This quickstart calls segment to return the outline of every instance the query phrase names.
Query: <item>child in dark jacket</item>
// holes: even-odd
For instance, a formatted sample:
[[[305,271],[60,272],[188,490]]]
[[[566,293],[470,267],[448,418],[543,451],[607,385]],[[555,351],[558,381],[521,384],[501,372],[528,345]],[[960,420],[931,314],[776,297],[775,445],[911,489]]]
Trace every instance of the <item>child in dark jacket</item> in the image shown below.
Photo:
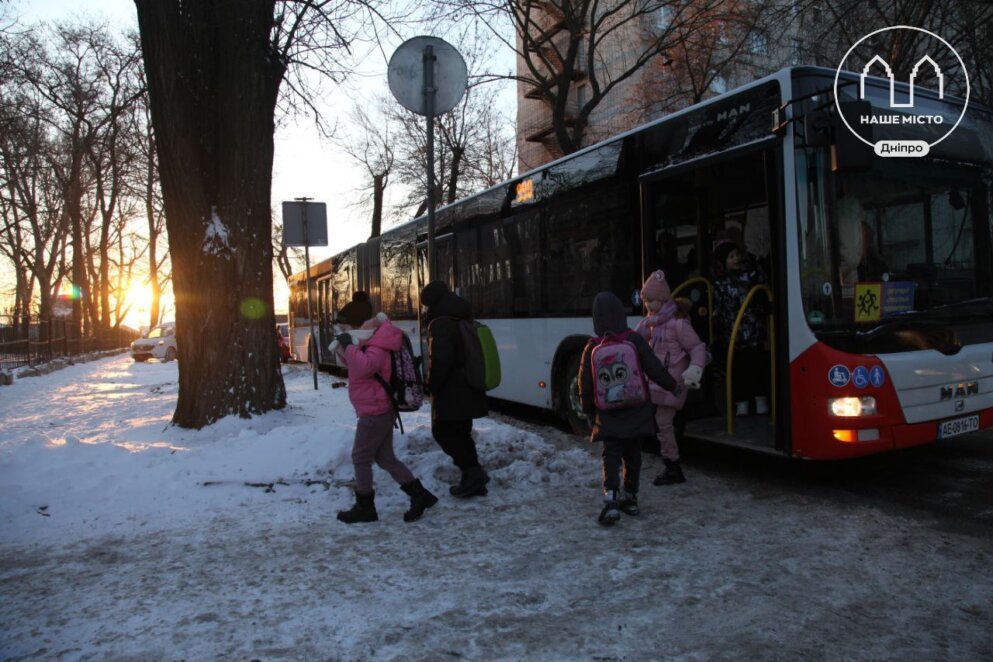
[[[356,503],[351,509],[339,512],[336,517],[344,523],[370,522],[378,520],[374,499],[372,463],[375,463],[388,472],[410,498],[410,509],[402,515],[405,522],[415,521],[421,517],[424,511],[437,503],[437,497],[427,490],[403,462],[396,457],[393,446],[393,432],[396,413],[391,397],[386,388],[392,374],[391,353],[400,349],[402,342],[402,331],[391,323],[383,312],[363,323],[361,329],[337,336],[335,350],[348,369],[348,395],[358,417],[352,455],[356,481]]]
[[[618,521],[622,510],[629,515],[639,515],[637,498],[641,465],[641,446],[643,439],[656,435],[656,425],[651,400],[646,396],[643,402],[625,408],[605,409],[598,407],[595,400],[596,380],[624,378],[641,379],[630,366],[611,375],[596,375],[593,363],[593,352],[606,334],[611,333],[631,344],[636,352],[641,371],[653,382],[679,396],[683,389],[664,367],[645,339],[628,328],[623,304],[617,296],[608,292],[601,292],[595,297],[593,305],[593,324],[597,338],[591,338],[584,349],[579,372],[579,392],[582,409],[595,421],[590,441],[603,441],[602,467],[603,507],[597,520],[602,524],[610,525]],[[623,491],[619,474],[623,467]],[[613,384],[610,389],[616,392],[617,384]]]

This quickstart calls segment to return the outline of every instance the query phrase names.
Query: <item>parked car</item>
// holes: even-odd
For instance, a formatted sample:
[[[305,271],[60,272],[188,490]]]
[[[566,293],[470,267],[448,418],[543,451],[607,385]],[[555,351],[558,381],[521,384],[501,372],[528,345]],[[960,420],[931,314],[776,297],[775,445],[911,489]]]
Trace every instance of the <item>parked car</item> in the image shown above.
[[[276,335],[280,358],[281,362],[285,363],[289,361],[291,357],[289,343],[289,329],[288,324],[284,323],[276,324]]]
[[[150,358],[154,358],[164,361],[170,361],[177,358],[177,344],[175,336],[175,323],[166,323],[152,328],[142,337],[131,343],[131,355],[135,362],[144,362]]]

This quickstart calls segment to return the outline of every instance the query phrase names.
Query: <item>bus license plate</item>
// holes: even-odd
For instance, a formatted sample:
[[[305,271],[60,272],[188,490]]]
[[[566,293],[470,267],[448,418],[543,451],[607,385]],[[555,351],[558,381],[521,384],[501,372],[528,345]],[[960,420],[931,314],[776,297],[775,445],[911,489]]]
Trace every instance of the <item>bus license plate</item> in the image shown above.
[[[979,430],[979,415],[972,416],[945,421],[939,424],[938,429],[938,439],[944,439]]]

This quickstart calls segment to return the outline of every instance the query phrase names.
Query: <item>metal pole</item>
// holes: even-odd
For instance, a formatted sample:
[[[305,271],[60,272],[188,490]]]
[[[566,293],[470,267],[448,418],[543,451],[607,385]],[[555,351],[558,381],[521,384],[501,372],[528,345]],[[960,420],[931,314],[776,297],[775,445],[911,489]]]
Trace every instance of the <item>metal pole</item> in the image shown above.
[[[307,210],[307,202],[314,198],[301,197],[294,200],[301,202],[303,240],[305,251],[305,260],[307,291],[307,307],[310,335],[310,342],[308,346],[308,359],[311,361],[314,389],[318,389],[317,367],[319,351],[313,351],[317,349],[317,343],[314,332],[312,292],[309,255],[309,244]]]
[[[428,186],[427,190],[428,206],[428,282],[434,281],[437,277],[435,237],[435,184],[434,161],[434,111],[436,90],[434,80],[434,65],[436,61],[433,46],[427,45],[423,52],[423,71],[425,106],[427,121],[427,164]]]

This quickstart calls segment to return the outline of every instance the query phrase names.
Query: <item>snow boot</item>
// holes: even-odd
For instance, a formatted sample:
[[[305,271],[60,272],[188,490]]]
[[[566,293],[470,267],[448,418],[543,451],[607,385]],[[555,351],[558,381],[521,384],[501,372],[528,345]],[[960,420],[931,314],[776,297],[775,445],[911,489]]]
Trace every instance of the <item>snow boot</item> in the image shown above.
[[[638,504],[637,496],[626,491],[622,490],[619,494],[618,501],[618,506],[621,511],[630,516],[636,516],[640,514],[640,510]]]
[[[450,487],[450,494],[459,498],[469,498],[475,496],[486,496],[488,493],[486,486],[490,479],[484,470],[480,467],[476,466],[463,471],[461,482],[457,485]]]
[[[374,504],[375,491],[366,494],[355,492],[356,502],[351,509],[337,512],[337,519],[347,524],[378,521],[378,515]]]
[[[679,460],[674,460],[664,459],[665,468],[664,471],[654,479],[653,484],[657,486],[669,485],[686,482]]]
[[[410,498],[410,509],[403,514],[403,519],[406,523],[415,521],[421,517],[426,509],[432,507],[438,502],[438,498],[424,487],[420,480],[415,480],[401,486],[401,488]]]
[[[620,517],[619,503],[617,497],[617,492],[613,491],[609,491],[604,493],[603,502],[603,506],[598,518],[598,522],[604,526],[610,526],[619,521]]]
[[[769,414],[769,402],[767,396],[758,396],[754,398],[755,408],[755,415],[765,415]]]

